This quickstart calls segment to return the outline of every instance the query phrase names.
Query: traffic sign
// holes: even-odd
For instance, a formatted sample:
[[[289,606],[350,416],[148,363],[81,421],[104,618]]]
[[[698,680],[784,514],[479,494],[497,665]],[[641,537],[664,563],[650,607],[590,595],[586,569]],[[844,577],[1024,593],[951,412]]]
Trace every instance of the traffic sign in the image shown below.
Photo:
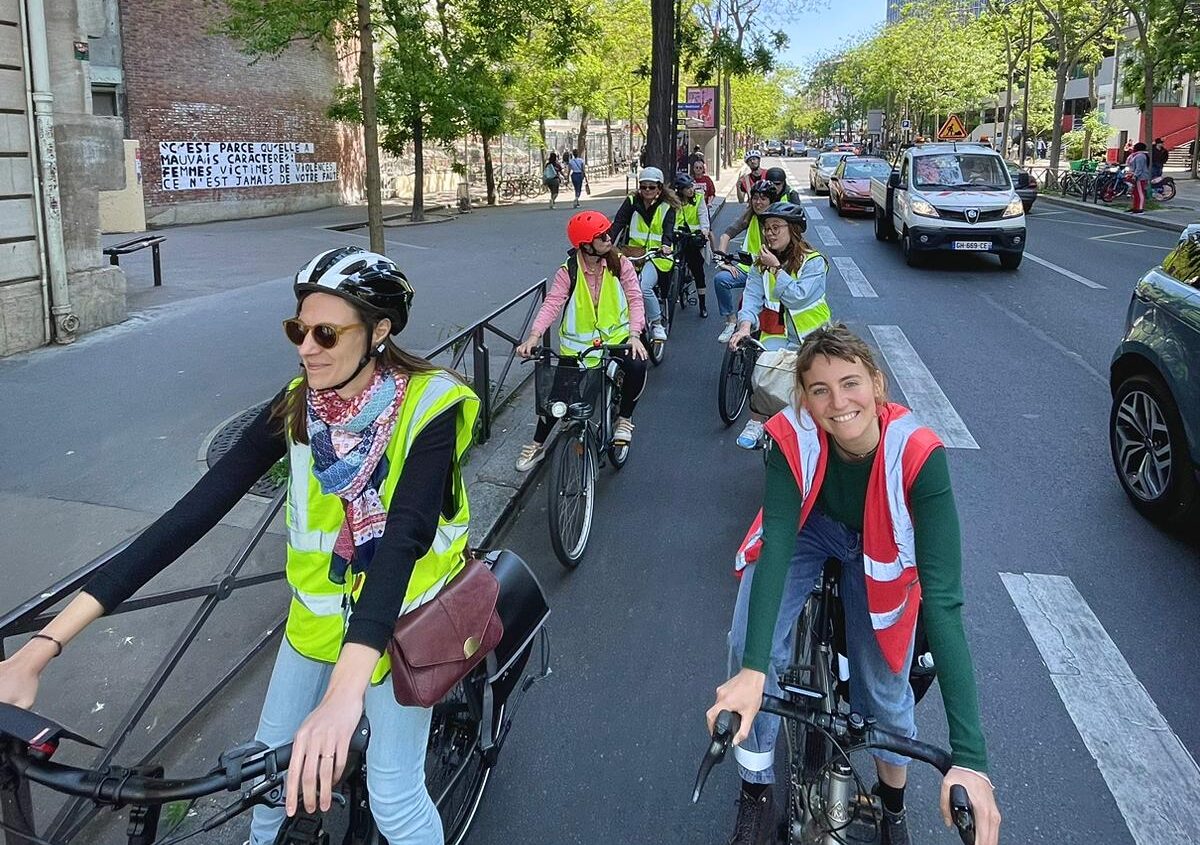
[[[938,132],[938,140],[958,141],[967,138],[968,134],[962,121],[957,115],[951,114]]]
[[[678,103],[678,109],[682,111],[698,111],[702,108],[702,103],[683,102],[685,103]]]
[[[900,128],[906,131],[911,129],[911,120],[907,119],[903,119],[900,124]]]

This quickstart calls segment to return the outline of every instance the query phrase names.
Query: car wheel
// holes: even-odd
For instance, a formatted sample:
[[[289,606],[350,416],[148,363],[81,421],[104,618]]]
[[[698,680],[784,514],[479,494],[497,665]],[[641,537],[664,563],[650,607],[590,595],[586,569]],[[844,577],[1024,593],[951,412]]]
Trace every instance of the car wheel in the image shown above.
[[[875,238],[880,241],[888,241],[890,234],[885,219],[884,211],[876,206],[874,213],[874,230]]]
[[[1177,528],[1194,527],[1200,516],[1200,491],[1192,468],[1186,436],[1178,409],[1166,385],[1156,375],[1134,375],[1120,383],[1113,400],[1109,427],[1111,455],[1120,483],[1134,506],[1143,516],[1164,526]]]
[[[1010,271],[1014,271],[1018,269],[1022,261],[1023,256],[1023,252],[1012,253],[1012,252],[999,254],[1000,263],[1003,269]]]
[[[912,248],[911,237],[909,231],[906,226],[901,236],[901,251],[907,265],[914,268],[920,266],[921,260],[918,252]]]
[[[835,208],[835,204],[834,199],[831,188],[828,193],[828,204],[830,208]]]
[[[842,217],[846,214],[843,207],[841,195],[839,195],[839,199],[834,205],[837,216]]]

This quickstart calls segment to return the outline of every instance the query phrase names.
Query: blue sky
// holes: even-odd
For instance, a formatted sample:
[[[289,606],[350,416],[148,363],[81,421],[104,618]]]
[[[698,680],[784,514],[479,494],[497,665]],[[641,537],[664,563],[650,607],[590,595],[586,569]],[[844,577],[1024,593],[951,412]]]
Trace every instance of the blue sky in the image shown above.
[[[782,27],[789,36],[789,45],[784,54],[784,62],[806,68],[815,54],[835,49],[847,38],[868,30],[885,19],[887,0],[830,0],[825,3],[816,2],[817,10],[800,13]]]

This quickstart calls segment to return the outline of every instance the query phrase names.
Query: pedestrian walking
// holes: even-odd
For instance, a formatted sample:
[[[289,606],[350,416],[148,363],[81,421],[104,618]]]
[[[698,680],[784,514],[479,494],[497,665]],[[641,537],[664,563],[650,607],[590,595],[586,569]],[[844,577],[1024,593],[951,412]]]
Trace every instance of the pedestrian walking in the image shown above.
[[[1038,139],[1037,144],[1037,157],[1040,159],[1045,159],[1047,152],[1047,142],[1043,139]]]
[[[557,152],[551,152],[543,172],[543,181],[550,192],[550,198],[549,209],[553,211],[560,188],[562,178],[564,174],[562,166],[558,160]]]
[[[1169,152],[1166,148],[1162,138],[1156,138],[1151,149],[1151,178],[1155,179],[1162,176],[1169,156]]]
[[[568,162],[568,167],[574,191],[574,207],[578,208],[580,204],[580,196],[587,182],[586,171],[586,163],[584,158],[579,155],[578,150],[572,150],[571,157]],[[590,184],[588,190],[590,194]]]
[[[1145,200],[1151,173],[1151,168],[1149,155],[1145,142],[1140,142],[1135,145],[1126,160],[1127,174],[1126,178],[1130,180],[1132,185],[1132,200],[1130,212],[1134,214],[1144,213]]]

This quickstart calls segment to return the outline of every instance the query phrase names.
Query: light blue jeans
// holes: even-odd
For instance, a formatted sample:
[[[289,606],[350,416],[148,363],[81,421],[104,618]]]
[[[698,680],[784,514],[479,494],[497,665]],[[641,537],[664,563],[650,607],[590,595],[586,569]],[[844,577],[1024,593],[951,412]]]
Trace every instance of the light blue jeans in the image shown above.
[[[645,317],[647,325],[662,318],[661,304],[653,291],[659,277],[659,271],[652,261],[646,261],[642,268],[639,278],[645,307]]]
[[[368,688],[364,706],[371,732],[367,784],[372,813],[381,834],[389,845],[444,845],[443,826],[435,806],[426,789],[424,765],[432,710],[401,706],[395,701],[390,680]],[[271,747],[290,742],[308,714],[321,702],[334,666],[301,656],[285,638],[279,649],[255,738]],[[250,845],[271,845],[285,817],[285,809],[260,806],[253,809]]]
[[[813,509],[799,534],[787,577],[773,637],[771,664],[764,692],[778,696],[781,692],[777,677],[790,663],[795,623],[807,599],[820,578],[827,557],[843,561],[840,594],[844,610],[850,678],[851,708],[865,716],[874,716],[880,728],[912,738],[916,736],[914,716],[915,699],[906,672],[892,673],[879,647],[868,616],[861,534]],[[779,716],[759,711],[746,740],[734,750],[743,780],[753,783],[774,783],[774,748],[780,724]],[[743,571],[729,637],[731,676],[741,669],[755,566],[751,565]],[[887,763],[903,766],[909,762],[908,758],[890,752],[872,749],[871,754]],[[910,641],[904,666],[910,665],[913,645]]]
[[[737,303],[737,295],[745,286],[749,274],[736,267],[730,268],[721,267],[714,275],[714,285],[717,297],[719,312],[724,317],[736,314],[738,310]]]

